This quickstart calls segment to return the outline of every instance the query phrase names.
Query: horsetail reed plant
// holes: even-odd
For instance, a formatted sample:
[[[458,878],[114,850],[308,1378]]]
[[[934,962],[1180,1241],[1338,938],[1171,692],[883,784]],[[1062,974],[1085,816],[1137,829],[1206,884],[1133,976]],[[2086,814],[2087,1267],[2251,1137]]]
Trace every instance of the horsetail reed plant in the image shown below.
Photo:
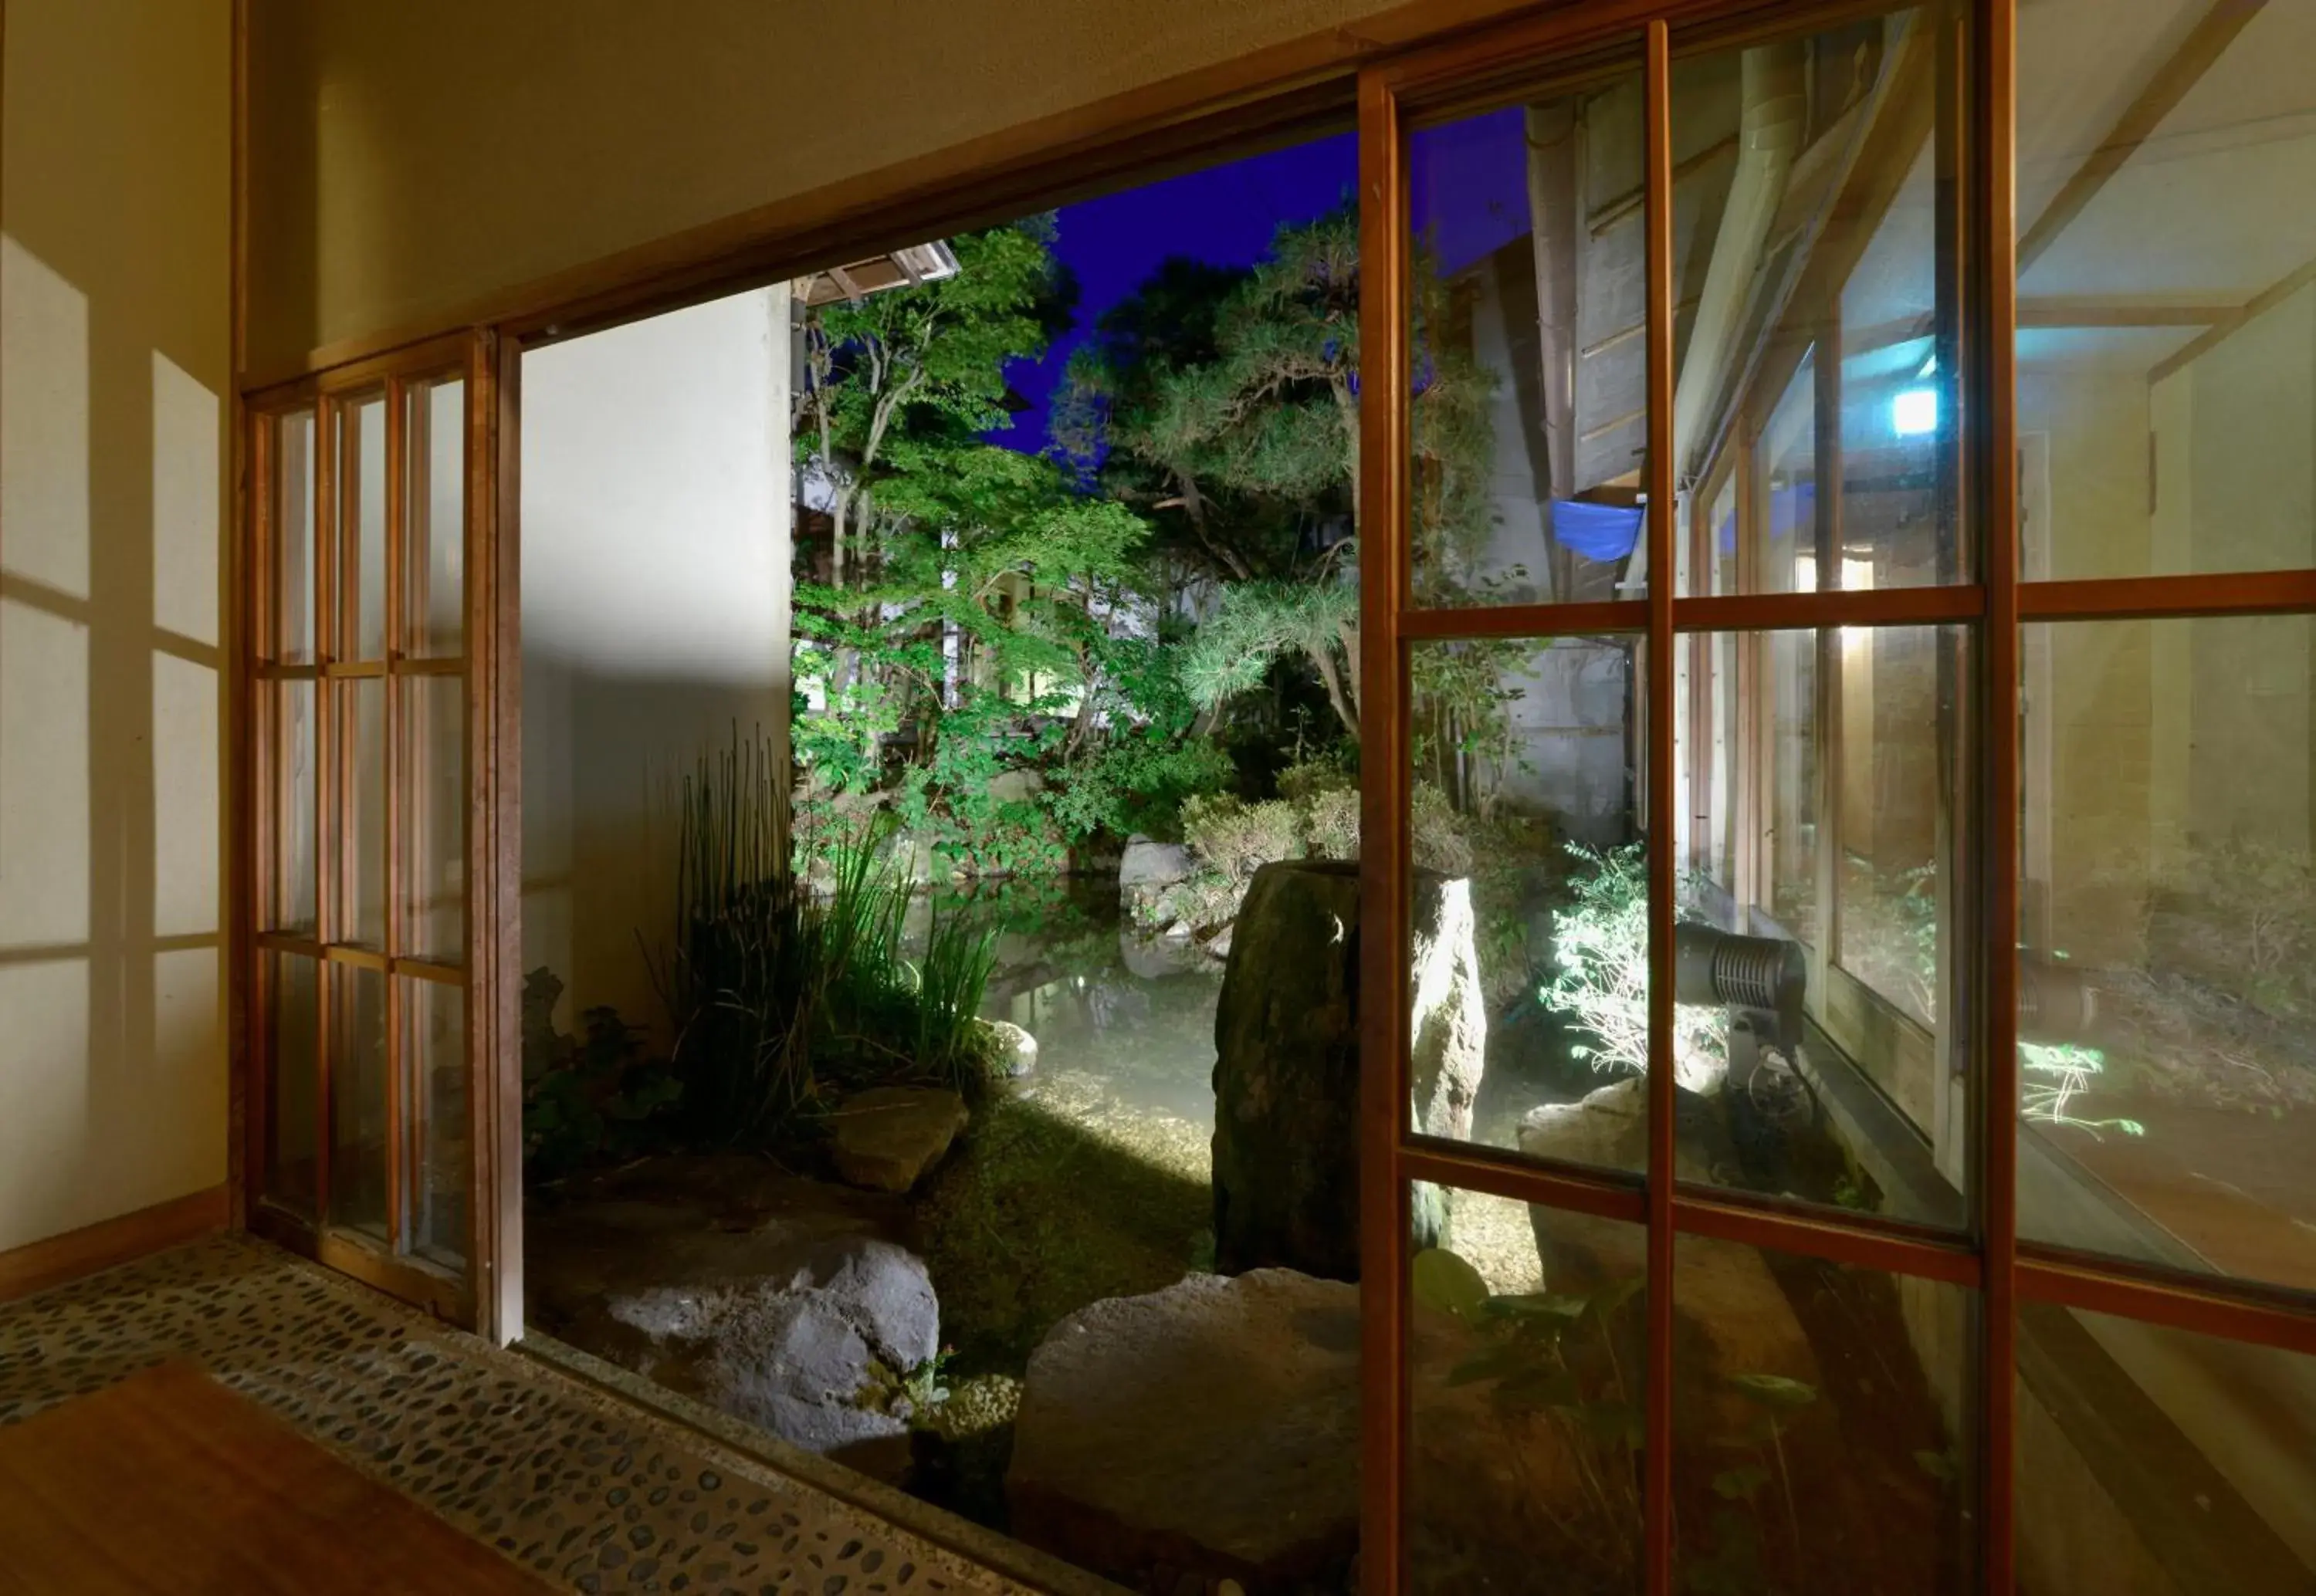
[[[891,825],[873,821],[834,848],[832,890],[815,899],[788,873],[780,844],[782,801],[776,764],[763,740],[744,741],[735,731],[731,748],[704,757],[679,792],[676,897],[672,949],[655,974],[676,1029],[674,1058],[694,1138],[725,1143],[757,1139],[822,1101],[827,1088],[925,1080],[974,1086],[989,1047],[975,1018],[994,957],[994,935],[938,918],[922,969],[902,953],[910,886],[884,858]]]
[[[986,927],[976,927],[961,912],[940,913],[936,908],[928,935],[917,990],[917,1059],[960,1091],[976,1091],[983,1084],[988,1052],[986,1033],[976,1019],[996,959],[996,933]]]

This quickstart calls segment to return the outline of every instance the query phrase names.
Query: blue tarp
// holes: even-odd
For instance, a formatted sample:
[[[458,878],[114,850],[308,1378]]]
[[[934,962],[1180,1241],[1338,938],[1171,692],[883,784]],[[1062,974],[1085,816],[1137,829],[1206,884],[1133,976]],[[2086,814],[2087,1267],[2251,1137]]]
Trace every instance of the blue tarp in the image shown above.
[[[1552,502],[1552,528],[1559,545],[1594,561],[1617,562],[1631,554],[1640,533],[1644,511],[1638,508],[1624,508],[1556,498]]]

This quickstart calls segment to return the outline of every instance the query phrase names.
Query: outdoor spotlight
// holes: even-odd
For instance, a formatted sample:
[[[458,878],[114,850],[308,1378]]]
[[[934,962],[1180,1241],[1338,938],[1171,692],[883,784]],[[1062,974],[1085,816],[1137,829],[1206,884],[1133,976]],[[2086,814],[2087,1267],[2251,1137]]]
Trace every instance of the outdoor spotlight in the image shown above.
[[[1899,437],[1913,437],[1936,433],[1939,423],[1939,395],[1936,387],[1924,386],[1907,388],[1898,393],[1892,401],[1892,421],[1893,432]]]
[[[1675,928],[1675,1002],[1728,1007],[1732,1010],[1728,1055],[1731,1081],[1741,1086],[1750,1078],[1764,1044],[1791,1060],[1797,1059],[1803,1031],[1807,962],[1801,944],[1787,939],[1744,935],[1723,931],[1702,922],[1679,922]]]

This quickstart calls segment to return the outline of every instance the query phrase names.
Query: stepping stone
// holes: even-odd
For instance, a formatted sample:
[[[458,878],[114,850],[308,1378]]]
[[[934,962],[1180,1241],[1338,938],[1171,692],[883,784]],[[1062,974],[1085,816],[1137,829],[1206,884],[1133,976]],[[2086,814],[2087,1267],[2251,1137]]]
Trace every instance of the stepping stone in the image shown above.
[[[940,1089],[883,1087],[862,1092],[846,1100],[832,1117],[832,1151],[838,1174],[850,1184],[875,1191],[905,1193],[940,1160],[969,1118],[965,1103],[957,1092]]]

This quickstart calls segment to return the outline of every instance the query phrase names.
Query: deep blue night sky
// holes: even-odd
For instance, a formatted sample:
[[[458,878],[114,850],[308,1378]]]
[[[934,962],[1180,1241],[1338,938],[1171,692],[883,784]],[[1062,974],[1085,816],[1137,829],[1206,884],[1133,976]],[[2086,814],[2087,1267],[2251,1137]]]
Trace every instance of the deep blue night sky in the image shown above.
[[[1009,374],[1012,390],[1029,403],[1010,427],[987,434],[991,441],[1030,453],[1045,448],[1051,396],[1071,355],[1100,315],[1131,295],[1167,257],[1182,254],[1216,265],[1248,267],[1262,256],[1279,226],[1308,221],[1336,207],[1357,190],[1355,136],[1347,134],[1251,157],[1064,208],[1057,214],[1056,253],[1080,282],[1076,329],[1057,341],[1042,361],[1016,363]],[[1412,203],[1416,231],[1430,237],[1446,272],[1457,271],[1528,230],[1521,112],[1511,108],[1418,132],[1411,152]]]
[[[1077,277],[1081,291],[1074,330],[1056,341],[1041,362],[1018,362],[1008,374],[1012,389],[1032,406],[1016,415],[1011,427],[987,434],[991,441],[1030,453],[1046,447],[1049,401],[1071,354],[1102,313],[1126,298],[1169,256],[1185,255],[1224,266],[1249,266],[1261,257],[1280,224],[1310,220],[1330,210],[1355,191],[1356,140],[1349,134],[1248,158],[1067,207],[1057,212],[1056,255]]]

